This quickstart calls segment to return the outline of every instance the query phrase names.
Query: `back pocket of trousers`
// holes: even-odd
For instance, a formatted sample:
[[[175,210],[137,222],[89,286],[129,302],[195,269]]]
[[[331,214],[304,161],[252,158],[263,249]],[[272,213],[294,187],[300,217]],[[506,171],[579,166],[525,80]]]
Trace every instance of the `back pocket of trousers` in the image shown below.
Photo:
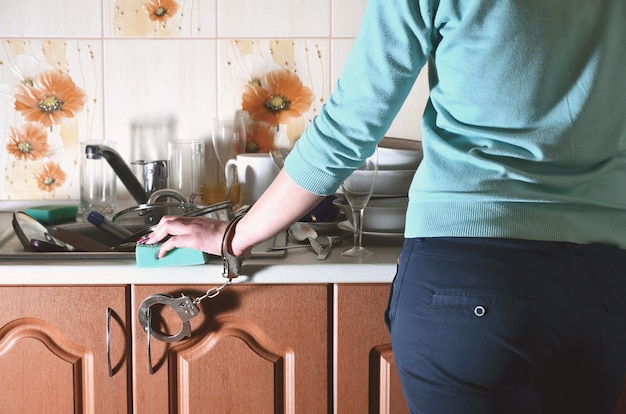
[[[492,320],[499,320],[502,318],[520,317],[525,318],[529,316],[530,312],[530,302],[528,299],[492,294],[488,294],[457,291],[459,292],[439,292],[433,291],[430,295],[430,304],[433,310],[437,310],[440,316],[446,315],[451,318],[457,318],[474,320],[484,322]]]

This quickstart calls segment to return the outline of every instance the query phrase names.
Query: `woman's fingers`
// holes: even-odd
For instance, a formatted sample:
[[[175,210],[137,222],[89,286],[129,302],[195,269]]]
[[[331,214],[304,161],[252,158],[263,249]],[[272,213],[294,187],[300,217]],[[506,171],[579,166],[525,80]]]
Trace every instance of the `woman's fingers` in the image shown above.
[[[159,252],[158,257],[162,257],[169,251],[175,248],[184,247],[201,250],[211,254],[219,255],[221,251],[221,241],[224,230],[227,223],[219,220],[203,217],[164,216],[159,222],[152,233],[150,233],[145,241],[148,245],[163,241]]]

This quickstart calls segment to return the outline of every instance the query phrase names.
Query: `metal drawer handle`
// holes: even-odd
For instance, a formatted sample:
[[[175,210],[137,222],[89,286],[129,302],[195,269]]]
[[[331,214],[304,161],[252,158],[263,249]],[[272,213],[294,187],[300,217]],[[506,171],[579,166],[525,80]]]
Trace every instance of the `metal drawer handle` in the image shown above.
[[[106,311],[106,347],[107,361],[107,365],[109,377],[113,377],[113,371],[111,362],[110,343],[110,323],[112,314],[112,310],[109,306]]]

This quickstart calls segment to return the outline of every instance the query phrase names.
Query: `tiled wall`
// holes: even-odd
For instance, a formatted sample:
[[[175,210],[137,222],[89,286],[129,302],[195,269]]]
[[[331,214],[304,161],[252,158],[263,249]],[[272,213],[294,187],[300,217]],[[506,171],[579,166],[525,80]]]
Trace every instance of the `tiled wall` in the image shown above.
[[[210,139],[213,117],[220,115],[230,115],[241,106],[240,91],[235,90],[233,75],[245,54],[253,53],[296,71],[303,83],[314,91],[315,101],[304,122],[315,115],[333,88],[357,31],[366,0],[176,0],[177,12],[162,22],[149,21],[144,7],[150,0],[22,0],[0,2],[0,13],[0,165],[3,175],[0,181],[0,202],[18,199],[78,199],[78,143],[85,141],[113,143],[124,157],[135,157],[133,125],[165,124],[174,119],[173,139]],[[88,97],[83,110],[75,116],[49,128],[49,140],[56,140],[56,156],[69,177],[63,187],[50,192],[35,189],[29,182],[42,161],[16,162],[5,149],[10,128],[18,128],[25,123],[24,115],[14,109],[14,98],[6,84],[12,78],[18,55],[28,55],[52,68],[65,70]],[[390,130],[388,136],[420,139],[419,122],[427,91],[423,75]],[[158,155],[166,151],[163,145],[144,137],[141,145]],[[174,0],[151,0],[166,5]]]

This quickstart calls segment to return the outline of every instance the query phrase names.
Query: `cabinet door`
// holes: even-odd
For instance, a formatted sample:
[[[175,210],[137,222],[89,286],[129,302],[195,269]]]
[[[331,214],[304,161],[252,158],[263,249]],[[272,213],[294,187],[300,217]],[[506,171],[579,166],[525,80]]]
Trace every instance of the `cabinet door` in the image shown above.
[[[243,284],[229,286],[213,299],[206,299],[200,304],[201,314],[190,321],[192,337],[182,342],[168,343],[150,339],[150,357],[154,373],[149,372],[147,335],[138,325],[134,330],[135,414],[177,413],[319,413],[328,411],[328,392],[329,338],[327,333],[328,319],[329,285],[278,285]],[[159,292],[179,297],[182,292],[195,298],[206,292],[208,286],[134,286],[135,312],[146,297]],[[180,321],[170,307],[157,309],[156,305],[151,308],[153,328],[166,335],[176,334],[181,328]]]
[[[384,322],[384,312],[388,303],[389,284],[341,284],[334,287],[335,314],[334,327],[336,337],[335,346],[334,405],[336,413],[407,413],[408,411],[401,389],[391,349],[390,338]]]
[[[94,287],[68,287],[31,286],[27,287],[0,287],[0,391],[0,411],[8,413],[128,413],[130,405],[127,394],[129,387],[128,355],[129,339],[126,318],[126,288],[122,286]],[[113,376],[109,376],[108,361],[110,357]],[[111,309],[110,319],[107,323],[107,308]],[[107,341],[107,324],[111,328]],[[107,342],[111,345],[107,354]]]

